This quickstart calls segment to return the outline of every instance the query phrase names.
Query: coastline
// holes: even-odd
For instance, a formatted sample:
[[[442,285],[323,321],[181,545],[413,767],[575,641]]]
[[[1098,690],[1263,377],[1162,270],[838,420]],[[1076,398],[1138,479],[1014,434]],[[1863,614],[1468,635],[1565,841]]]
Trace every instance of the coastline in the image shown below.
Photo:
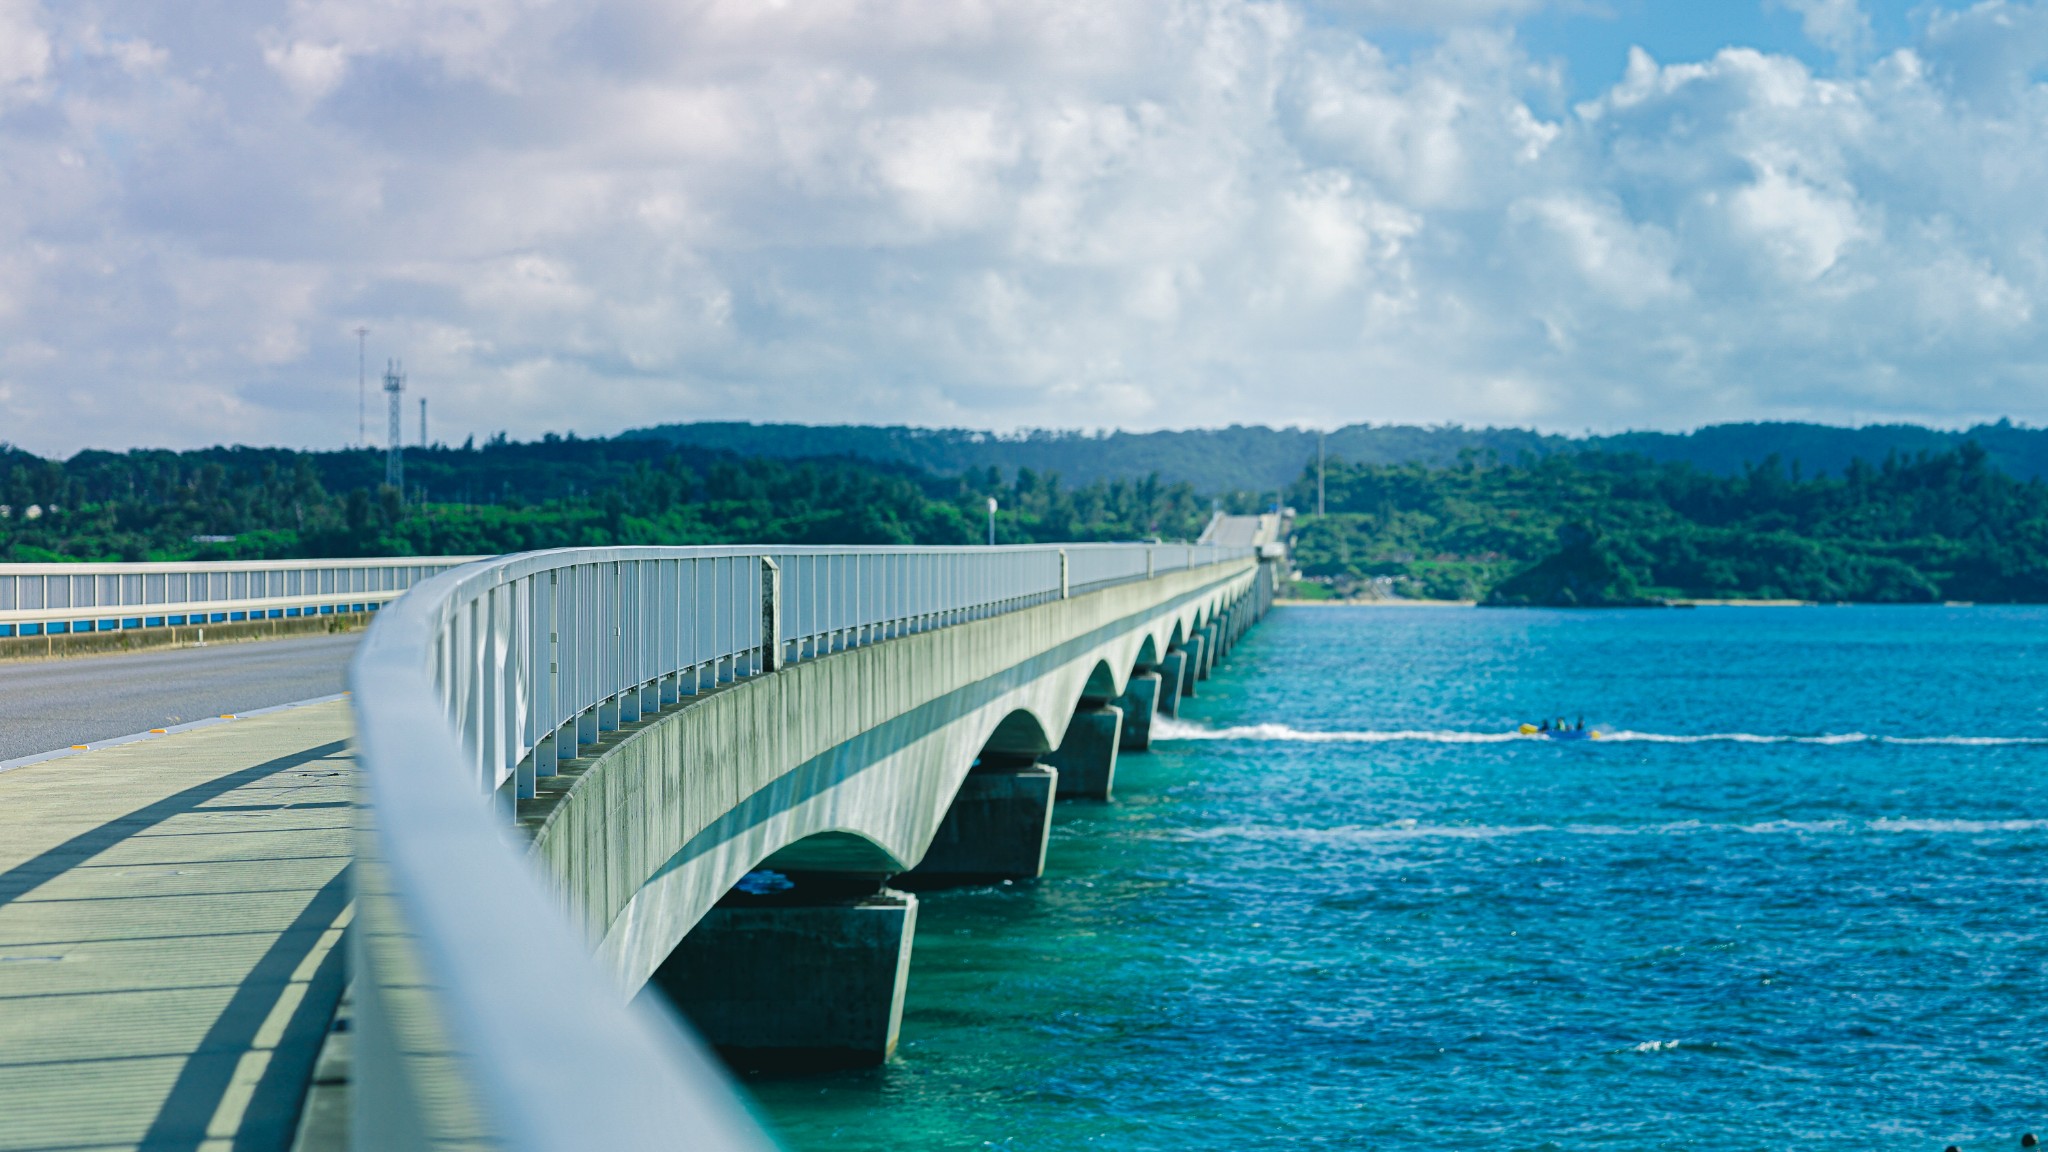
[[[1473,607],[1478,603],[1474,600],[1437,600],[1388,598],[1384,599],[1302,599],[1278,598],[1273,601],[1275,606],[1299,607],[1384,607],[1407,608],[1440,608]]]
[[[1475,607],[1479,603],[1474,600],[1440,600],[1395,598],[1375,599],[1313,599],[1279,598],[1273,601],[1275,606],[1298,607],[1446,608]],[[1702,599],[1685,598],[1666,601],[1660,606],[1686,608],[1801,608],[1826,606],[1819,601],[1788,599]],[[1945,606],[1964,606],[1964,602],[1947,602]]]

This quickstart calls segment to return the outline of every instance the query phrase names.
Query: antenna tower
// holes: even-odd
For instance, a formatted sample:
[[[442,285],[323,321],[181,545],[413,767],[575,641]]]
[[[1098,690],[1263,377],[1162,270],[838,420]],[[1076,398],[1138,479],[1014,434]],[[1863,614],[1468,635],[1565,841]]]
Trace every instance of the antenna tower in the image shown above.
[[[403,472],[401,430],[401,399],[405,382],[398,360],[389,361],[383,384],[389,403],[389,434],[385,484],[403,491]]]

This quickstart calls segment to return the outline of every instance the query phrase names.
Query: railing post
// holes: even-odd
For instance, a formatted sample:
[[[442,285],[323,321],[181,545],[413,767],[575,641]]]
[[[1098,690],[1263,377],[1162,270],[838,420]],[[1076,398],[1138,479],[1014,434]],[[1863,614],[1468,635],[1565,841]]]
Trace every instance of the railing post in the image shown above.
[[[763,555],[760,559],[762,569],[761,624],[761,670],[766,673],[778,670],[782,663],[780,626],[781,574],[779,566],[772,558]]]
[[[1069,580],[1069,554],[1064,548],[1058,551],[1060,575],[1059,584],[1060,599],[1064,600],[1069,598],[1070,585]]]

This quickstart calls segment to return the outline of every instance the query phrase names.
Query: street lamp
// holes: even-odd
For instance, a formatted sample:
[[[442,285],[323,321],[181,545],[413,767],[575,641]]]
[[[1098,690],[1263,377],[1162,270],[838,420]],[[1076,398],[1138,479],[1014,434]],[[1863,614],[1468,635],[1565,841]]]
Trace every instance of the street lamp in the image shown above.
[[[988,545],[994,547],[996,542],[995,527],[995,518],[998,507],[998,501],[992,496],[987,499],[988,523]]]

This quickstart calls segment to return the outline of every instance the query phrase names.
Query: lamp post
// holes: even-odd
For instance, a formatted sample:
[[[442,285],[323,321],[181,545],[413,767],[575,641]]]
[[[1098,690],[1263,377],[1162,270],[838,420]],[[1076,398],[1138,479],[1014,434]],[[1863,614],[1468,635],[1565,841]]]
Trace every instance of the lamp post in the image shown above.
[[[988,545],[994,547],[996,542],[995,527],[995,519],[998,506],[998,501],[992,496],[987,499],[988,523]]]

